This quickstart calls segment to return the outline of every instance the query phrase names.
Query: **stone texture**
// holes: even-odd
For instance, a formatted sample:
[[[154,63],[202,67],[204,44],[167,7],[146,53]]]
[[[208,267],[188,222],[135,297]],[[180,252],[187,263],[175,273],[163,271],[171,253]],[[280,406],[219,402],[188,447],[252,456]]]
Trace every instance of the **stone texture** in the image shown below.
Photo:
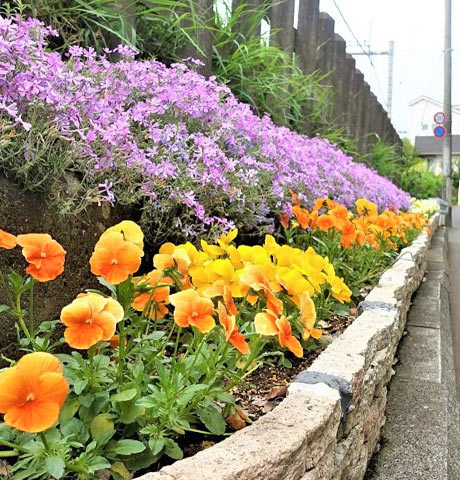
[[[170,475],[176,480],[227,480],[234,479],[247,480],[252,479],[278,480],[282,478],[288,480],[298,480],[305,472],[307,468],[313,468],[323,456],[335,435],[340,418],[339,395],[334,389],[314,388],[307,390],[292,392],[277,408],[260,419],[252,425],[210,448],[200,452],[194,456],[165,467],[162,471]],[[151,480],[155,477],[142,476],[142,480]]]
[[[301,480],[322,480],[327,478],[331,478],[334,471],[334,467],[335,461],[334,452],[335,442],[332,442],[326,450],[323,456],[316,466],[312,469],[307,471]]]

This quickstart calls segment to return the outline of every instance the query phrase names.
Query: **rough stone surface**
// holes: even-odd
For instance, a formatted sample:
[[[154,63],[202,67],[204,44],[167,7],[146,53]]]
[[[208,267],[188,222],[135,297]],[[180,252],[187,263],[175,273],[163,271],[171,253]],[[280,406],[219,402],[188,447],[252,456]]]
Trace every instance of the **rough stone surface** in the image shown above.
[[[191,457],[164,468],[160,472],[144,475],[141,480],[358,480],[364,477],[368,462],[377,447],[381,428],[386,422],[387,385],[393,373],[394,356],[405,325],[411,297],[423,278],[426,267],[425,257],[430,241],[427,233],[422,233],[411,246],[405,249],[395,263],[382,277],[377,287],[372,290],[361,306],[361,313],[340,337],[336,338],[288,390],[288,397],[276,408],[249,427],[236,433],[224,441]],[[341,407],[340,384],[351,388],[351,405]],[[333,389],[327,384],[331,378],[336,380]]]

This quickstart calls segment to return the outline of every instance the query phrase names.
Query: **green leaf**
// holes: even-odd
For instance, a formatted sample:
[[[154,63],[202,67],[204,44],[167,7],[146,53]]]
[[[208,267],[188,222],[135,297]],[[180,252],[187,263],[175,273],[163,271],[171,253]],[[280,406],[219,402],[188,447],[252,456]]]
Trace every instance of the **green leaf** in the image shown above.
[[[93,438],[97,438],[101,434],[109,430],[114,430],[114,424],[110,417],[106,412],[102,414],[98,415],[92,420],[91,425],[91,434]]]
[[[152,454],[153,455],[157,455],[161,452],[165,445],[165,439],[163,438],[151,438],[149,441],[149,447]]]
[[[183,452],[179,446],[174,440],[170,439],[165,439],[165,454],[169,456],[169,457],[173,459],[178,460],[183,458]]]
[[[126,467],[122,462],[118,461],[117,461],[112,464],[111,469],[113,472],[117,473],[125,480],[129,480],[131,477],[130,473]]]
[[[76,397],[66,401],[64,406],[63,407],[60,412],[59,420],[61,424],[64,424],[68,422],[76,413],[77,412],[80,405],[79,401]]]
[[[4,304],[0,304],[0,313],[7,312],[11,309],[10,308],[9,306]]]
[[[105,458],[100,456],[96,456],[86,461],[86,466],[93,472],[99,470],[106,469],[111,467],[111,464]]]
[[[235,401],[234,396],[227,392],[220,392],[216,394],[216,397],[218,400],[227,404],[235,404]]]
[[[124,403],[124,405],[128,405],[129,408],[125,411],[124,407],[122,410],[123,414],[119,417],[119,421],[125,424],[129,424],[132,423],[141,416],[145,414],[145,408],[136,405],[132,406],[132,404],[130,407],[130,404]]]
[[[118,441],[116,445],[113,450],[120,455],[130,455],[142,452],[146,449],[145,445],[139,441],[128,439]]]
[[[112,402],[125,402],[133,399],[137,394],[137,390],[136,388],[132,388],[118,393],[112,396],[111,399]]]
[[[88,379],[84,378],[80,378],[74,381],[74,383],[73,388],[74,386],[74,392],[78,395],[84,390],[88,383]]]
[[[197,412],[200,419],[206,427],[210,432],[217,435],[221,435],[225,432],[226,426],[225,421],[217,408],[211,405],[200,409]]]
[[[94,395],[90,393],[87,393],[89,394],[79,396],[79,400],[81,404],[85,407],[89,408],[92,404],[94,400]]]
[[[64,460],[57,456],[52,455],[54,456],[49,456],[46,460],[46,466],[48,470],[50,475],[56,479],[60,479],[63,476],[64,472],[65,464]]]
[[[83,443],[87,441],[89,437],[89,434],[86,427],[82,421],[76,418],[72,418],[64,424],[61,424],[61,431],[64,436],[68,436],[72,435],[74,439]]]

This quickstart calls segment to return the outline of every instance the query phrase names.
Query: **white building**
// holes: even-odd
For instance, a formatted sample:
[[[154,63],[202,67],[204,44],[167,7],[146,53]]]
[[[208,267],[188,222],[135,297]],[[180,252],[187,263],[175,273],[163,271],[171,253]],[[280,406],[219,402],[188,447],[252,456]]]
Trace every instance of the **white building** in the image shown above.
[[[415,137],[426,136],[433,136],[433,131],[436,126],[433,118],[435,114],[443,111],[443,104],[426,96],[421,96],[409,103],[410,115],[410,121],[408,137],[412,144],[415,144]],[[452,113],[452,135],[460,135],[460,106],[453,106]]]

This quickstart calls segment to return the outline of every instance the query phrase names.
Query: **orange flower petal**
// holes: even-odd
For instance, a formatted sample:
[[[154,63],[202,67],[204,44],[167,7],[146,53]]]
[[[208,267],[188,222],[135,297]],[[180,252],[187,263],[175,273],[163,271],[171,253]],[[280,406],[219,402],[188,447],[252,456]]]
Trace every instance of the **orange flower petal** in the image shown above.
[[[93,316],[91,324],[95,325],[101,328],[102,334],[101,340],[105,341],[110,340],[115,333],[116,327],[116,323],[115,319],[111,313],[105,312],[101,312],[94,316]]]
[[[5,231],[0,229],[0,248],[9,249],[11,249],[15,247],[17,243],[17,240],[15,236]]]
[[[246,355],[249,351],[249,344],[247,343],[243,334],[237,331],[234,331],[231,336],[230,335],[229,341],[238,351],[244,355]]]
[[[34,433],[41,432],[48,429],[54,425],[58,418],[60,409],[59,404],[55,402],[43,401],[30,401],[21,405],[15,406],[9,409],[4,418],[6,424],[19,430],[30,433]]]
[[[196,327],[200,332],[201,333],[207,333],[213,329],[215,325],[215,321],[213,317],[209,315],[203,315],[189,320],[189,324]]]
[[[284,344],[284,346],[290,350],[296,357],[301,358],[303,357],[303,348],[297,338],[291,335],[291,336],[286,338]]]
[[[103,337],[103,331],[101,327],[97,325],[86,324],[84,325],[72,325],[67,328],[64,333],[64,337],[69,346],[76,349],[87,349],[101,341]]]
[[[75,325],[86,324],[89,319],[91,319],[92,314],[92,310],[90,306],[86,301],[82,301],[74,300],[72,303],[66,306],[61,310],[61,314],[60,319],[65,326],[69,327]]]
[[[5,413],[10,408],[15,405],[25,403],[27,397],[30,392],[30,387],[26,379],[19,373],[17,366],[1,371],[0,373],[0,413]]]
[[[36,353],[26,354],[20,359],[17,366],[23,376],[31,382],[40,376],[46,373],[57,373],[62,374],[62,367],[58,358],[51,354],[46,352],[34,352]]]
[[[254,323],[256,332],[261,335],[276,335],[278,332],[278,328],[276,324],[276,318],[274,315],[267,312],[260,312],[255,315]]]
[[[69,386],[62,374],[54,373],[45,373],[40,378],[34,390],[34,395],[42,401],[56,402],[61,407],[63,406],[69,390]]]

